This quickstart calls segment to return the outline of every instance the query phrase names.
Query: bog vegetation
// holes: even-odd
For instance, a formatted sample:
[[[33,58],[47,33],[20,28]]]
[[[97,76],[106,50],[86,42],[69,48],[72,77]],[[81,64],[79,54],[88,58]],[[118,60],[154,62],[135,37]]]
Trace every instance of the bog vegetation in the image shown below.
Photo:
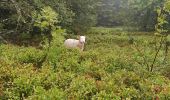
[[[0,3],[0,99],[5,100],[79,100],[83,99],[88,100],[148,100],[170,100],[170,52],[169,48],[170,44],[169,28],[170,16],[170,0],[1,0]],[[85,35],[87,40],[86,41],[84,51],[78,49],[68,49],[64,47],[64,40],[68,38],[76,38],[79,35]]]

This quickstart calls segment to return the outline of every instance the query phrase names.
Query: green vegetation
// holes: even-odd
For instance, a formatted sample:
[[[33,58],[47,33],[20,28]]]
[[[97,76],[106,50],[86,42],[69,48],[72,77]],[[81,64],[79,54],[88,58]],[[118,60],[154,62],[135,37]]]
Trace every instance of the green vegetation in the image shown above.
[[[155,51],[152,47],[154,45],[152,36],[144,35],[137,35],[133,36],[138,46],[137,47],[129,42],[129,36],[126,34],[100,34],[94,35],[96,34],[89,33],[87,42],[84,53],[76,49],[66,49],[62,47],[57,46],[58,42],[52,41],[48,54],[47,58],[42,64],[40,69],[38,65],[42,60],[46,54],[46,49],[36,49],[33,47],[21,47],[10,45],[1,45],[0,67],[1,83],[2,87],[1,95],[3,99],[31,99],[46,100],[46,98],[57,99],[105,99],[113,99],[118,100],[122,98],[127,99],[150,99],[158,97],[161,99],[170,99],[170,90],[169,72],[169,67],[170,61],[164,63],[162,59],[164,58],[164,50],[162,49],[154,66],[153,72],[150,72],[148,69],[152,63]],[[170,59],[170,51],[167,59]],[[144,61],[142,53],[146,58]],[[141,50],[142,54],[136,50]],[[55,41],[57,37],[53,36]]]
[[[155,100],[170,100],[170,52],[169,48],[170,44],[169,27],[170,0],[84,0],[0,0],[0,13],[4,13],[0,17],[0,99],[5,100],[79,100],[83,99],[94,100]],[[66,38],[76,38],[78,35],[86,35],[86,40],[84,52],[78,49],[66,49],[63,44]]]

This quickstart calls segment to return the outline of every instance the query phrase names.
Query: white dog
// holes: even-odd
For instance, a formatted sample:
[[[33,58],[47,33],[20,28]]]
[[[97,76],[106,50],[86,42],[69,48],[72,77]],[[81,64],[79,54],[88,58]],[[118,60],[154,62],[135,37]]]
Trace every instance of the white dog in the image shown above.
[[[64,45],[68,48],[77,48],[77,47],[81,49],[83,51],[84,50],[85,38],[87,37],[83,36],[79,36],[79,40],[73,39],[69,39],[65,40]]]

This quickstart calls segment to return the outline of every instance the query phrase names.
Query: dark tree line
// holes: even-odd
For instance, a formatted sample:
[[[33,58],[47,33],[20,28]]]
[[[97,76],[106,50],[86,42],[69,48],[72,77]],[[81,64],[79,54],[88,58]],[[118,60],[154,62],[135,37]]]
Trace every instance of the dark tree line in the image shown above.
[[[34,27],[35,19],[32,14],[35,13],[38,15],[39,14],[41,14],[41,9],[47,6],[51,7],[57,14],[58,12],[58,18],[59,22],[57,25],[62,27],[63,28],[68,30],[69,32],[80,33],[80,34],[87,30],[87,29],[95,24],[96,14],[96,1],[94,0],[1,0],[0,3],[0,32],[3,33],[19,34],[24,32],[31,33],[35,34],[36,31],[36,34],[38,29],[37,29]]]
[[[11,35],[16,37],[26,33],[27,34],[35,35],[36,34],[50,34],[50,27],[44,31],[41,30],[40,27],[36,27],[35,25],[38,15],[42,15],[41,12],[44,7],[49,7],[55,11],[58,15],[57,17],[58,21],[55,25],[55,26],[59,26],[63,28],[64,29],[66,29],[68,34],[72,33],[77,34],[84,34],[90,27],[95,26],[103,26],[107,27],[122,26],[135,27],[139,29],[139,30],[148,31],[153,31],[157,22],[157,13],[156,11],[157,7],[161,7],[167,0],[1,0],[0,3],[0,32],[2,36],[7,35]],[[170,25],[166,25],[167,29]]]
[[[147,31],[152,31],[155,29],[155,25],[157,22],[157,14],[156,9],[159,7],[163,6],[163,4],[168,0],[102,0],[100,5],[99,5],[97,21],[97,25],[100,26],[106,26],[110,27],[117,26],[125,26],[136,27],[140,30]]]

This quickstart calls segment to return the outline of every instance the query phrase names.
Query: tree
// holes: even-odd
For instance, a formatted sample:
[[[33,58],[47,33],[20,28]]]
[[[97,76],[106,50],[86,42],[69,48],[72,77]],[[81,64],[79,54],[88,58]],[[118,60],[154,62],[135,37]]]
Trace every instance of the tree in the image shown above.
[[[154,27],[156,23],[157,14],[156,13],[156,8],[164,3],[164,0],[102,0],[102,2],[99,6],[98,13],[99,13],[97,18],[98,20],[98,26],[125,26],[136,27],[140,29],[141,30],[145,31],[154,30]]]
[[[88,30],[88,28],[89,28],[95,25],[96,23],[96,14],[97,16],[96,9],[97,5],[99,1],[97,0],[66,0],[70,3],[67,4],[70,4],[70,8],[75,14],[72,25],[72,29],[78,34],[82,34],[84,32]]]

